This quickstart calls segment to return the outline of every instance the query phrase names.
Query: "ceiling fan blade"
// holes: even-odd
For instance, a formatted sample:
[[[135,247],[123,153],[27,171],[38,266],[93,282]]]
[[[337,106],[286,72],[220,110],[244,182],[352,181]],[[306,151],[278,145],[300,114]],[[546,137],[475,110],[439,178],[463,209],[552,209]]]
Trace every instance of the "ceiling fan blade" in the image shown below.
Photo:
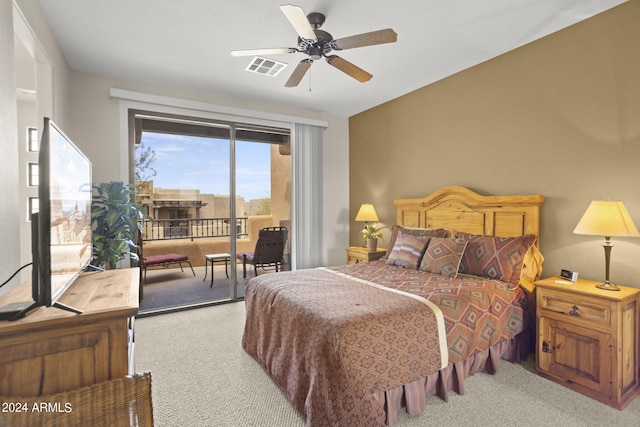
[[[361,82],[365,82],[371,79],[373,75],[340,57],[335,55],[331,55],[326,57],[327,62],[331,65],[347,74],[357,80]]]
[[[237,50],[231,51],[231,55],[236,57],[243,56],[268,55],[275,54],[283,54],[296,53],[299,51],[295,48],[265,48],[263,49],[255,49]]]
[[[309,69],[313,62],[313,60],[307,58],[299,62],[299,63],[285,84],[285,87],[295,87],[298,85]]]
[[[280,8],[296,31],[301,38],[307,40],[317,41],[317,37],[302,8],[294,5],[281,5]]]
[[[337,50],[341,50],[387,43],[392,43],[397,41],[397,35],[393,29],[385,29],[356,35],[334,40],[332,44],[333,49]]]

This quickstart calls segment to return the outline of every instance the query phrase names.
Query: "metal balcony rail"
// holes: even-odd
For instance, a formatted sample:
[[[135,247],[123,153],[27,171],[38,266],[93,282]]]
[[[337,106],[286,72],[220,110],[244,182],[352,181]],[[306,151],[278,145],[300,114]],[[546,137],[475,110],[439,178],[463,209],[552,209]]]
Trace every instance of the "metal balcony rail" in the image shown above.
[[[144,223],[144,241],[182,239],[192,239],[218,237],[231,237],[231,222],[230,218],[203,218],[189,219],[164,219],[146,220]],[[247,229],[248,217],[236,218],[236,235],[239,237],[247,236]]]

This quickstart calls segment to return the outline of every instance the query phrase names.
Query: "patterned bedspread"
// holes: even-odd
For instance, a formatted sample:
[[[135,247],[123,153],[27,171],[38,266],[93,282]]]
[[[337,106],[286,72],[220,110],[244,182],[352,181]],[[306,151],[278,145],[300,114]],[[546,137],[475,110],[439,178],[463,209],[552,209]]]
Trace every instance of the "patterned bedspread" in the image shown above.
[[[376,399],[374,392],[387,390],[410,382],[439,370],[449,362],[464,358],[479,349],[485,349],[504,338],[512,338],[524,328],[524,311],[527,301],[521,291],[511,291],[499,282],[467,277],[448,279],[428,273],[391,266],[379,262],[263,275],[251,279],[244,290],[247,315],[242,347],[262,365],[292,404],[307,417],[307,425],[384,426],[384,408]],[[383,289],[374,283],[393,290]]]
[[[445,321],[450,363],[454,363],[464,359],[501,341],[513,338],[527,327],[528,299],[521,288],[508,289],[512,286],[499,281],[479,278],[474,276],[459,275],[454,280],[440,275],[388,265],[383,261],[378,262],[346,265],[331,268],[337,271],[426,298],[438,306],[443,313]]]

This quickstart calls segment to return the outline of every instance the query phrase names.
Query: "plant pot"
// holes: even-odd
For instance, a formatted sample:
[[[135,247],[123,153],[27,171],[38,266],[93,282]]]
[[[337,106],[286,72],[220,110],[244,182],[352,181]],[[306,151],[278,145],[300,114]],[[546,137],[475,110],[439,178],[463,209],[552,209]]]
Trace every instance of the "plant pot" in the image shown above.
[[[366,240],[367,248],[369,252],[373,252],[377,250],[377,243],[378,239],[376,238],[372,238],[374,239],[364,239]]]

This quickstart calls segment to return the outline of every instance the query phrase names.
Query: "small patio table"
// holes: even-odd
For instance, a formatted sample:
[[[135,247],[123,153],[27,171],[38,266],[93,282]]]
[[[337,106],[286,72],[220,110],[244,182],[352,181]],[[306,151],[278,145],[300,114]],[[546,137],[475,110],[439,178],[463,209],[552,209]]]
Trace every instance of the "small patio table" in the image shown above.
[[[205,254],[205,276],[203,280],[204,282],[207,277],[207,267],[208,263],[211,263],[211,282],[210,287],[214,286],[213,285],[214,279],[214,264],[224,262],[225,268],[226,277],[229,278],[228,268],[228,264],[230,260],[230,253],[218,253],[214,254]]]

